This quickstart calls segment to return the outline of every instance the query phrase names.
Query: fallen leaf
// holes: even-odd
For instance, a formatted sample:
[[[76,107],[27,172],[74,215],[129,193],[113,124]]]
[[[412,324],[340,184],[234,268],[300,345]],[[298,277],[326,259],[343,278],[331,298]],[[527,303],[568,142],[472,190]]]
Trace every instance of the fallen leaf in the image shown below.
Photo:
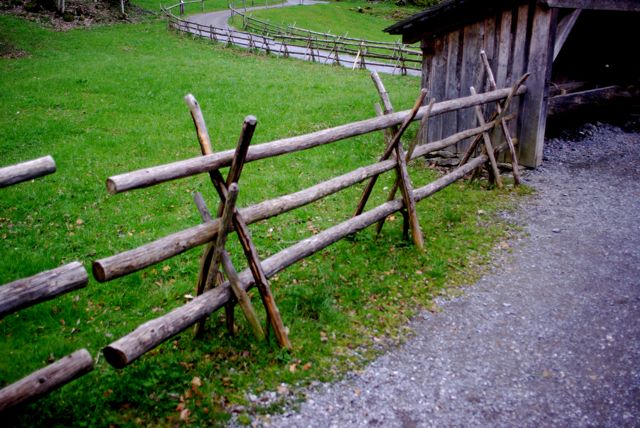
[[[77,226],[78,225],[82,225],[84,224],[84,220],[83,220],[80,218],[79,217],[76,221]]]
[[[289,366],[289,371],[292,373],[296,372],[297,366],[296,368],[297,364],[294,363]]]
[[[187,422],[190,415],[190,410],[185,408],[180,413],[180,420]]]
[[[202,382],[200,378],[197,376],[196,376],[192,379],[191,383],[192,387],[197,388],[201,386],[202,386]]]
[[[169,265],[165,265],[162,269],[163,272],[167,272],[171,269]]]
[[[308,370],[312,367],[312,363],[310,362],[307,363],[302,366],[303,370]]]

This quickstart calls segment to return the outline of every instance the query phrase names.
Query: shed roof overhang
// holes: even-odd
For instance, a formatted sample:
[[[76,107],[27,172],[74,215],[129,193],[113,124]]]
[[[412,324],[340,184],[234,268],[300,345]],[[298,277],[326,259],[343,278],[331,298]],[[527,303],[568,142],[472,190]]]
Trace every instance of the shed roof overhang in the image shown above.
[[[403,35],[403,43],[413,43],[433,35],[442,34],[463,26],[477,21],[491,15],[526,2],[528,0],[445,0],[438,4],[384,29],[386,33]],[[586,9],[640,12],[640,0],[537,0],[544,7],[557,8]]]

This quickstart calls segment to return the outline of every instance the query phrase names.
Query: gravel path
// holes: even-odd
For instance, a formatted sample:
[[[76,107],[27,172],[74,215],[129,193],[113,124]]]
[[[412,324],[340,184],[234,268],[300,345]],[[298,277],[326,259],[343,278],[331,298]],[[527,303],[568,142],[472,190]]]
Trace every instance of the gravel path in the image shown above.
[[[511,249],[498,255],[502,265],[465,291],[462,297],[439,301],[442,311],[434,314],[426,312],[411,323],[416,335],[407,344],[384,355],[361,372],[335,384],[324,384],[309,392],[299,411],[266,418],[266,425],[288,427],[331,427],[377,426],[392,427],[443,426],[640,426],[640,215],[640,133],[625,132],[612,126],[585,127],[586,138],[579,142],[552,140],[547,144],[545,165],[525,178],[538,192],[513,219],[525,226],[526,235],[510,243]]]

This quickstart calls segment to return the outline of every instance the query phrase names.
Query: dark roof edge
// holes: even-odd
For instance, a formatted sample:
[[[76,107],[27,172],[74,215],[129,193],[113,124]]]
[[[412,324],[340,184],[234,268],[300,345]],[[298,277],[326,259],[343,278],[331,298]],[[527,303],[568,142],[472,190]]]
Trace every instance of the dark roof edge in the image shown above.
[[[477,17],[483,17],[498,10],[502,10],[532,0],[445,0],[440,3],[382,30],[390,34],[401,34],[406,42],[416,42],[419,38],[417,33],[424,33],[433,34],[438,33],[456,26],[456,24],[465,24]],[[425,26],[428,26],[428,31],[425,31]]]

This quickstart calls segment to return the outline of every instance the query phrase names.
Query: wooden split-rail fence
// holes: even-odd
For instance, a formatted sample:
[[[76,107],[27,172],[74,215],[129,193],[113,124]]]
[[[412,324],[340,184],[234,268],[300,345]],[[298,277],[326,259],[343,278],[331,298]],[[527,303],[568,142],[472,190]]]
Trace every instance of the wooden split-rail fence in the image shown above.
[[[372,69],[391,74],[419,75],[421,71],[421,51],[408,49],[404,44],[377,42],[318,33],[307,30],[295,29],[290,32],[279,30],[270,31],[271,27],[266,23],[261,27],[256,26],[259,21],[249,17],[230,6],[232,15],[241,15],[248,31],[241,31],[230,28],[223,28],[202,24],[181,18],[185,5],[203,3],[198,0],[178,3],[162,9],[167,18],[168,28],[181,33],[203,38],[229,46],[234,45],[268,54],[348,67],[355,69]],[[252,22],[257,31],[252,31],[252,27],[247,25]],[[180,17],[173,14],[176,9],[180,11]]]
[[[373,62],[376,66],[392,68],[391,75],[397,70],[404,75],[411,71],[420,73],[422,61],[422,52],[416,49],[412,49],[399,42],[388,42],[374,41],[327,33],[318,32],[293,26],[282,27],[257,19],[230,5],[232,16],[241,16],[243,21],[242,29],[253,34],[259,34],[292,46],[297,46],[307,49],[310,53],[315,50],[319,61],[323,60],[326,62],[332,59],[334,64],[340,65],[340,57],[351,59],[351,68],[365,68],[368,62]]]
[[[442,102],[426,101],[426,90],[422,90],[411,110],[395,112],[384,86],[377,73],[373,72],[372,77],[383,105],[376,105],[377,117],[303,135],[250,146],[257,120],[250,115],[244,121],[236,149],[214,152],[199,104],[191,94],[184,97],[193,120],[202,156],[109,177],[107,181],[108,192],[116,194],[200,174],[207,174],[219,197],[216,213],[212,215],[201,194],[194,195],[195,204],[202,218],[202,223],[130,250],[93,262],[93,275],[100,282],[110,281],[148,267],[199,246],[205,246],[201,259],[195,298],[164,315],[146,322],[102,349],[105,359],[115,368],[123,368],[165,341],[194,325],[196,335],[200,334],[205,319],[220,308],[225,308],[228,328],[233,331],[233,305],[238,302],[256,338],[263,339],[273,331],[280,347],[291,348],[290,340],[269,285],[269,278],[293,264],[340,240],[374,224],[378,233],[389,215],[402,212],[405,235],[411,237],[418,250],[425,247],[415,204],[471,173],[485,167],[494,183],[500,186],[500,177],[495,162],[495,156],[508,146],[507,142],[492,147],[491,132],[500,130],[508,137],[506,123],[516,116],[507,112],[514,97],[525,93],[524,76],[511,87]],[[377,162],[293,193],[241,208],[236,205],[241,174],[247,163],[321,146],[377,131],[384,131],[385,146]],[[307,205],[362,182],[367,182],[352,217],[260,261],[248,225]],[[94,361],[86,350],[82,349],[0,390],[0,412],[36,398],[92,370]],[[86,272],[78,261],[66,266],[75,274],[46,273],[0,287],[0,292],[10,297],[23,289],[28,290],[11,311],[87,284]],[[474,109],[478,119],[478,126],[419,146],[414,142],[405,150],[401,137],[413,121],[420,121],[421,133],[427,133],[431,118],[462,109]],[[471,146],[457,167],[429,184],[418,188],[413,187],[407,164],[430,153],[443,150],[467,139],[473,139]],[[396,180],[385,203],[365,211],[366,205],[379,175],[395,170]],[[250,268],[237,272],[225,247],[227,235],[234,231],[237,235]],[[267,316],[265,329],[259,321],[247,293],[252,286],[257,288]],[[45,298],[31,299],[31,290],[37,290],[44,284],[53,291],[60,281],[70,287],[48,293]],[[491,117],[484,119],[481,106],[495,103],[497,107]],[[226,179],[219,170],[225,167],[230,167]],[[0,169],[0,184],[2,180],[4,170]]]
[[[85,287],[88,282],[88,275],[82,263],[75,261],[56,268],[0,286],[0,319],[10,314],[44,301],[53,299],[63,294]],[[80,349],[0,390],[0,414],[16,406],[37,399],[92,370],[94,364],[93,359],[86,349]],[[6,187],[56,172],[56,163],[50,155],[40,158],[0,168],[0,188]]]

